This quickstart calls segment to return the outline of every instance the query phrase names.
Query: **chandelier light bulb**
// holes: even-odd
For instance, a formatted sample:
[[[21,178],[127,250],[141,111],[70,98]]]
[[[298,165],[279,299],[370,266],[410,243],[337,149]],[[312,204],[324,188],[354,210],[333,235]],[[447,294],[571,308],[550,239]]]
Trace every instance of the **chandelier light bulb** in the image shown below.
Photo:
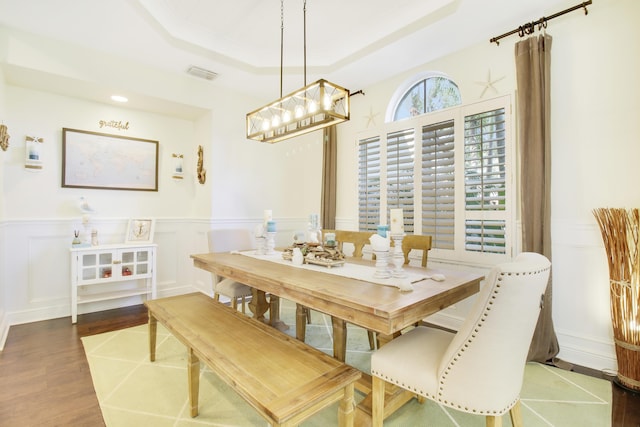
[[[262,124],[262,127],[263,131],[267,131],[270,127],[269,121],[265,119]]]
[[[318,107],[317,103],[314,101],[310,101],[308,106],[308,110],[310,113],[314,113],[317,111]]]
[[[332,109],[332,105],[331,98],[328,94],[325,94],[323,98],[323,105],[325,110],[330,110]]]
[[[296,118],[300,118],[303,117],[304,113],[304,109],[301,105],[297,105],[295,108],[295,116]]]
[[[282,119],[284,123],[287,123],[291,121],[291,113],[289,110],[285,110],[282,116]]]
[[[280,117],[278,115],[274,115],[272,119],[272,127],[276,128],[277,127],[280,125]]]

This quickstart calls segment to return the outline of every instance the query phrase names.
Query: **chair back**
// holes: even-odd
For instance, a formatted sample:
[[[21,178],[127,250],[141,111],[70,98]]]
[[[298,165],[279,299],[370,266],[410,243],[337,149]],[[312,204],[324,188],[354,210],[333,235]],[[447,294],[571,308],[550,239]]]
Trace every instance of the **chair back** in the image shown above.
[[[439,367],[440,400],[453,402],[467,412],[500,415],[509,410],[518,399],[522,384],[527,355],[541,308],[542,300],[549,278],[551,265],[547,257],[534,253],[522,253],[512,262],[498,265],[491,270],[468,316],[443,355]]]
[[[255,243],[250,231],[245,229],[213,229],[208,232],[208,246],[210,252],[227,252],[235,250],[249,250],[255,248]]]
[[[409,254],[411,250],[418,250],[422,251],[421,266],[426,268],[428,256],[428,252],[431,248],[432,242],[432,236],[426,235],[407,235],[403,237],[402,244],[402,249],[404,256],[405,260],[404,264],[409,264]]]
[[[369,244],[369,238],[375,233],[371,232],[350,231],[344,230],[323,230],[323,241],[325,233],[334,233],[337,247],[343,252],[343,244],[348,243],[354,246],[352,257],[359,258],[363,258],[363,249],[365,245]]]

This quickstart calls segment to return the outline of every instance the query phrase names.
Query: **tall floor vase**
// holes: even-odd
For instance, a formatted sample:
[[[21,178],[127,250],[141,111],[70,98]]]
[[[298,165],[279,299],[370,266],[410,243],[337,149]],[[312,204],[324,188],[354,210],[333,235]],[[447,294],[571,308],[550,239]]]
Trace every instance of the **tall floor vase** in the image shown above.
[[[600,208],[593,211],[600,227],[608,260],[610,283],[610,300],[612,321],[618,366],[618,380],[621,385],[635,391],[640,391],[640,231],[640,214],[638,209]]]

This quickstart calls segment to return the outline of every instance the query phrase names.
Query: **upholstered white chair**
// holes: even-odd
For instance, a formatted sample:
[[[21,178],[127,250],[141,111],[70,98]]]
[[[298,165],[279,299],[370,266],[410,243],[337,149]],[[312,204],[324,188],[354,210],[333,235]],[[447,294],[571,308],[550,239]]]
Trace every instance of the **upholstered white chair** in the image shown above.
[[[216,229],[208,231],[208,244],[210,252],[229,252],[233,250],[251,250],[254,246],[254,241],[250,231],[243,229]],[[212,273],[214,298],[218,302],[221,294],[230,298],[232,307],[237,310],[238,299],[241,299],[241,310],[245,314],[245,302],[246,298],[252,295],[251,287],[227,278],[220,277]]]
[[[491,270],[473,306],[459,331],[455,334],[422,326],[413,329],[385,345],[373,354],[371,360],[371,371],[373,378],[373,426],[382,426],[384,415],[384,393],[386,383],[390,383],[423,397],[460,411],[486,416],[486,426],[502,426],[502,416],[509,411],[513,426],[522,426],[519,395],[522,386],[525,364],[531,340],[538,318],[550,272],[550,262],[544,256],[533,253],[522,253],[512,262],[498,265]]]

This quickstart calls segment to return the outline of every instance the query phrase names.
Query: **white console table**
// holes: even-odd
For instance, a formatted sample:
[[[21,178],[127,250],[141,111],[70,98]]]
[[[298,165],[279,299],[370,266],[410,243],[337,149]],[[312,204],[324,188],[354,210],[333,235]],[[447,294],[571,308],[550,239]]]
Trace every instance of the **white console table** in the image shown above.
[[[157,244],[119,244],[74,248],[70,248],[71,260],[71,299],[72,323],[76,323],[79,304],[143,295],[148,299],[156,299],[156,258]]]

